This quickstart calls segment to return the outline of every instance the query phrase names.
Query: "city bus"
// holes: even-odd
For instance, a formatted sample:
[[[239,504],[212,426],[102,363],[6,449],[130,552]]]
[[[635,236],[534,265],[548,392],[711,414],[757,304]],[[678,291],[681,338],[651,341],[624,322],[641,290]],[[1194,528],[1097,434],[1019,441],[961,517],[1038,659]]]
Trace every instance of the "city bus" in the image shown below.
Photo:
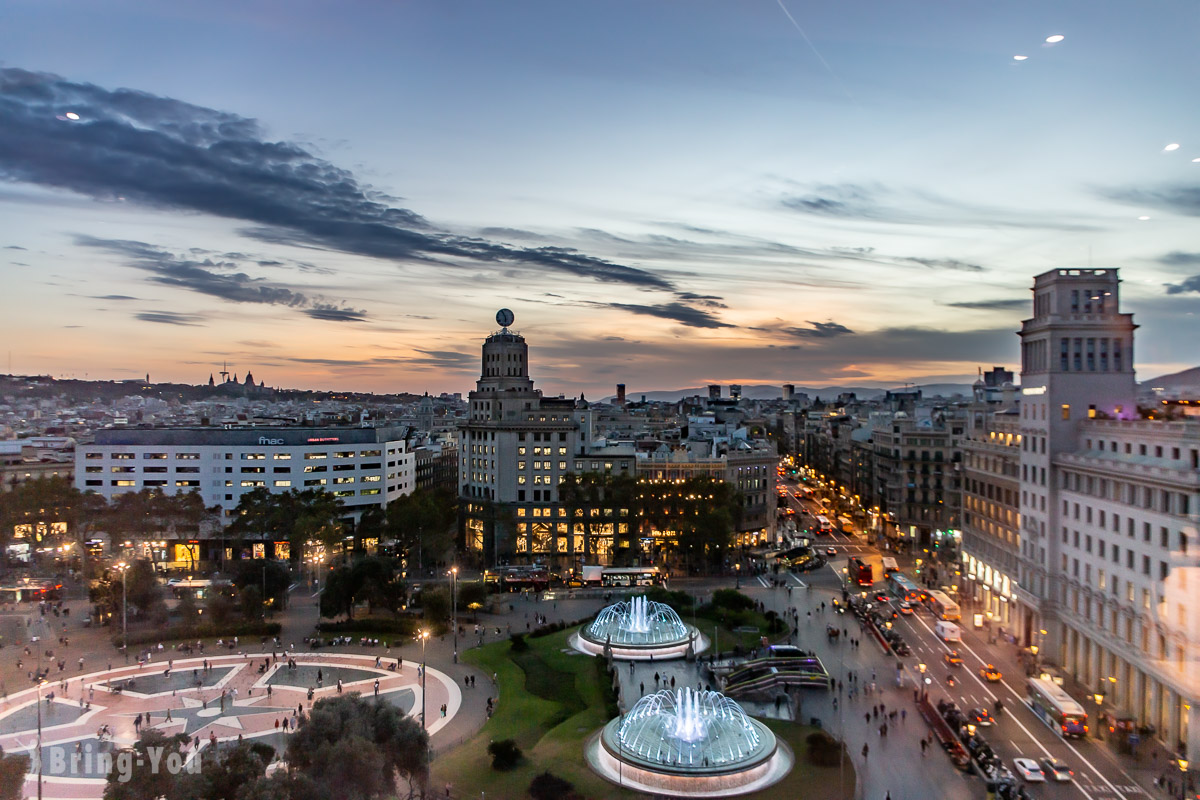
[[[874,584],[873,571],[871,565],[865,562],[860,558],[856,556],[849,559],[849,574],[850,580],[854,581],[857,585],[864,587],[868,587]]]
[[[926,604],[938,619],[956,621],[961,619],[961,612],[958,604],[951,599],[943,592],[936,590],[929,590],[926,596]]]
[[[832,524],[828,518],[822,515],[816,516],[816,532],[820,535],[825,535],[832,534],[834,529]]]
[[[1083,738],[1088,734],[1087,714],[1082,705],[1069,696],[1063,688],[1051,680],[1039,678],[1031,678],[1027,685],[1027,700],[1034,713],[1064,738]]]
[[[913,604],[919,602],[924,598],[924,592],[911,580],[901,572],[896,571],[887,575],[886,579],[892,594],[900,600]]]
[[[541,565],[499,566],[484,572],[484,584],[499,591],[511,592],[529,589],[536,591],[542,591],[548,588],[550,579],[549,573],[545,566]]]
[[[843,516],[838,518],[838,526],[840,531],[847,536],[854,534],[854,528],[852,520],[847,517]]]
[[[606,567],[601,570],[600,584],[605,587],[645,587],[662,585],[667,577],[658,567]]]
[[[892,557],[884,557],[881,559],[882,565],[882,570],[885,577],[895,572],[899,572],[899,568],[896,559]]]

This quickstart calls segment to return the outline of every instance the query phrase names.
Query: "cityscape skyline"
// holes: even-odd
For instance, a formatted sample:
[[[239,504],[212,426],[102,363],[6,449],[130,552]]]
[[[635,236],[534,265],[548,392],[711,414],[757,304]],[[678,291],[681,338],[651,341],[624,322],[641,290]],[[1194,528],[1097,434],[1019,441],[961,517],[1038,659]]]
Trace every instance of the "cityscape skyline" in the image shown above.
[[[1016,367],[1018,324],[1029,308],[1028,276],[1050,268],[1114,267],[1124,275],[1123,304],[1143,322],[1133,358],[1143,379],[1192,367],[1200,266],[1194,235],[1200,143],[1186,138],[1200,118],[1182,98],[1197,76],[1188,34],[1200,13],[1185,3],[1160,2],[1158,15],[1072,3],[952,10],[871,4],[869,15],[784,3],[690,5],[688,12],[632,4],[366,7],[297,6],[287,18],[229,3],[171,9],[136,3],[98,9],[77,4],[69,18],[33,3],[16,5],[1,36],[0,155],[3,267],[10,279],[2,307],[12,372],[201,383],[225,361],[278,387],[384,391],[465,391],[478,373],[478,348],[498,307],[510,307],[533,346],[539,384],[549,393],[608,395],[619,381],[633,394],[715,383],[841,385],[970,382],[978,365]]]

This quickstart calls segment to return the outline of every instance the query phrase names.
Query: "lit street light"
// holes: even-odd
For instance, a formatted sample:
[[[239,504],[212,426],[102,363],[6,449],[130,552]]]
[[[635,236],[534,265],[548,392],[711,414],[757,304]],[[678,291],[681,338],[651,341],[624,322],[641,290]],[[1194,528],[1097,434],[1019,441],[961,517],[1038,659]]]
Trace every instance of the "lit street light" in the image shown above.
[[[1187,759],[1179,758],[1177,760],[1177,764],[1181,772],[1180,778],[1181,782],[1180,786],[1181,790],[1180,796],[1181,800],[1186,800],[1186,794],[1187,774],[1189,763]]]
[[[452,616],[453,638],[453,660],[456,665],[458,662],[458,640],[457,599],[457,577],[458,569],[455,565],[451,570],[452,584]]]
[[[122,649],[124,653],[126,664],[129,660],[127,645],[127,582],[126,578],[129,565],[127,562],[119,562],[116,566],[121,571],[122,577],[122,595],[123,599],[122,606]]]
[[[422,630],[419,635],[422,646],[421,686],[422,692],[422,703],[421,720],[423,729],[427,729],[426,714],[426,673],[425,650],[425,645],[430,635],[428,630]]]

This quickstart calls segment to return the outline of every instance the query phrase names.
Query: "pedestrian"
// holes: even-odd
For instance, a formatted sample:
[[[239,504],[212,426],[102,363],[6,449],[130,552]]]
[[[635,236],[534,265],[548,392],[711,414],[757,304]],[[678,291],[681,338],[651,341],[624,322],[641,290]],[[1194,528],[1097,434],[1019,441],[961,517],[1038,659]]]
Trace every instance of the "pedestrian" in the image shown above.
[[[900,715],[902,724],[906,722],[906,709],[901,709]]]
[[[869,750],[869,745],[865,742],[862,749],[862,755],[865,760],[868,756]]]
[[[640,690],[640,692],[639,696],[644,696],[645,694],[645,687],[644,682],[641,682],[639,686]]]
[[[923,759],[926,755],[926,752],[928,747],[928,743],[923,737],[920,741],[921,752]]]

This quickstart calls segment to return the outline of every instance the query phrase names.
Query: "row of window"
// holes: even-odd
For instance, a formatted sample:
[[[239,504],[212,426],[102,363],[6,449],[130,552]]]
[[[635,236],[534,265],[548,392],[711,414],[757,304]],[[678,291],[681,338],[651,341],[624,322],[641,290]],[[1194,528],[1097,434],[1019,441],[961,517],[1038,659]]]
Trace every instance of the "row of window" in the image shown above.
[[[1189,494],[1144,486],[1128,482],[1095,477],[1072,472],[1062,472],[1061,488],[1077,493],[1162,513],[1183,516],[1190,514],[1191,499]],[[1079,504],[1074,504],[1075,519],[1079,519],[1080,509]],[[1086,507],[1087,520],[1091,522],[1092,508]],[[1064,499],[1063,514],[1067,514],[1068,508]]]
[[[325,459],[331,456],[336,459],[344,459],[360,457],[382,457],[382,449],[368,449],[360,451],[339,451],[332,453],[311,452],[302,454],[305,460]],[[142,453],[143,460],[166,460],[172,456],[166,452]],[[173,454],[174,460],[200,460],[201,453],[187,452]],[[136,453],[117,452],[108,454],[112,460],[136,460]],[[240,460],[267,460],[267,453],[244,453],[240,454]],[[84,460],[102,460],[105,456],[104,451],[86,451]],[[273,453],[270,458],[274,460],[291,460],[292,453]],[[224,458],[228,460],[233,458],[233,453],[225,453]]]

